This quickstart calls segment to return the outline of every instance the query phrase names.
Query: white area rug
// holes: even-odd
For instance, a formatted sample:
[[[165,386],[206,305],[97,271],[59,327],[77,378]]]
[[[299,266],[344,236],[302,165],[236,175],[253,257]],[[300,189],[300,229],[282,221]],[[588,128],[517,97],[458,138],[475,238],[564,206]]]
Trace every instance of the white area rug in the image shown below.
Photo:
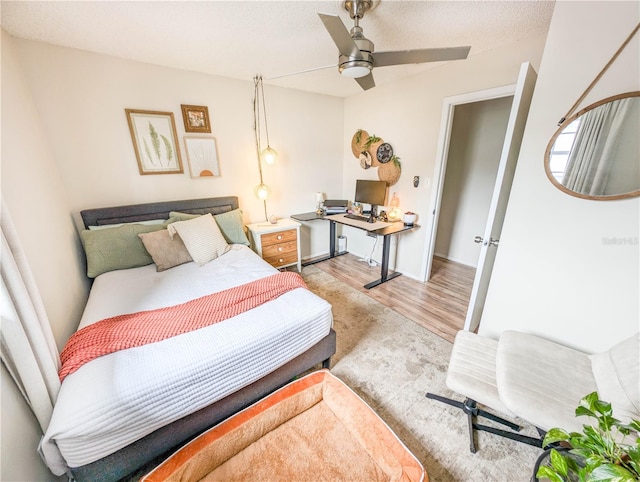
[[[464,397],[449,391],[444,383],[452,344],[313,266],[304,267],[302,274],[310,289],[333,304],[334,328],[337,333],[337,352],[332,359],[332,372],[358,393],[388,424],[423,464],[432,482],[529,482],[540,449],[483,432],[476,433],[477,454],[470,453],[466,417],[463,411],[424,397],[427,391],[460,400]],[[538,436],[533,427],[523,424],[522,434]]]

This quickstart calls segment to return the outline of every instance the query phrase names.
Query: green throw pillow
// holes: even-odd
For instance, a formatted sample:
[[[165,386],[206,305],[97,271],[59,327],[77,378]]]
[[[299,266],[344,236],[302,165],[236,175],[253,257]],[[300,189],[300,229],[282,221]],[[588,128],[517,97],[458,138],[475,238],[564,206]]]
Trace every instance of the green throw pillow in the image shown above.
[[[225,213],[214,215],[214,217],[224,237],[228,243],[235,244],[242,244],[247,246],[251,245],[246,235],[242,219],[242,213],[240,209],[236,209]]]
[[[195,218],[201,216],[201,214],[194,214],[178,212],[171,211],[169,214],[169,220],[164,224],[169,224],[174,222],[190,220]]]
[[[153,261],[137,234],[157,231],[163,229],[165,225],[127,224],[119,227],[96,230],[85,230],[80,233],[82,243],[85,251],[87,262],[87,276],[92,279],[105,272],[121,269],[125,269],[153,264]]]

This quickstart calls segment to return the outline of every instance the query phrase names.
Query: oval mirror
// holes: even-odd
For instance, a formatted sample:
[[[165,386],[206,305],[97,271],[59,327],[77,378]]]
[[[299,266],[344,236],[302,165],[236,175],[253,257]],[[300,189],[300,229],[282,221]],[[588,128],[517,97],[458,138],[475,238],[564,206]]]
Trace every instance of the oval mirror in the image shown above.
[[[549,142],[545,155],[545,171],[551,182],[565,193],[586,199],[609,200],[640,196],[640,90],[603,99],[585,108],[565,121]]]

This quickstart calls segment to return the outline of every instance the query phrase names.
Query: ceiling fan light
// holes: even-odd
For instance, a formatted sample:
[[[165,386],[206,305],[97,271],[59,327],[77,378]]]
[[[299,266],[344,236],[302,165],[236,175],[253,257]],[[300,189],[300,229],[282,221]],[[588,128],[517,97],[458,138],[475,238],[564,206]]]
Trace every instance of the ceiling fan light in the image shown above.
[[[351,64],[341,65],[339,70],[342,75],[346,77],[353,78],[360,78],[365,76],[369,74],[371,70],[370,65],[365,62],[355,62]]]

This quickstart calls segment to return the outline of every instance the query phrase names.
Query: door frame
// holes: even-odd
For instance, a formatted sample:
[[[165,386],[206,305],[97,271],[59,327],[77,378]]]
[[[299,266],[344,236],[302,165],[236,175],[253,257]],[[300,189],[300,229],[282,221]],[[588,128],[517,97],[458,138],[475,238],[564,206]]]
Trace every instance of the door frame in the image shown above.
[[[429,230],[430,240],[425,246],[420,279],[424,282],[428,281],[431,275],[432,264],[435,248],[438,223],[445,178],[455,110],[456,106],[472,103],[486,101],[515,95],[517,84],[510,85],[463,94],[444,98],[441,119],[441,127],[438,142],[434,180],[429,207]]]

